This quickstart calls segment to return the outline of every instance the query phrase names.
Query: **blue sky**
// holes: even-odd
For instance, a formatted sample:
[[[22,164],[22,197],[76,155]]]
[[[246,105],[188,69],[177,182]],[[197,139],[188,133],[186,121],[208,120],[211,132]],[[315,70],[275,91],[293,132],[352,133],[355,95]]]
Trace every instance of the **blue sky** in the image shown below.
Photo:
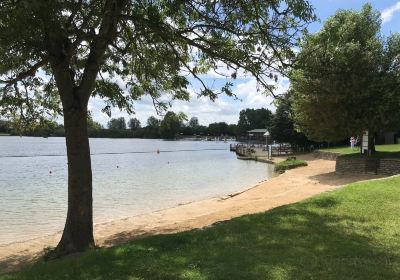
[[[372,1],[354,0],[311,0],[311,2],[314,7],[316,11],[317,16],[322,20],[322,23],[330,16],[334,14],[338,9],[347,9],[360,10],[365,3],[370,3],[373,7],[375,9],[382,12],[383,16],[382,33],[386,35],[391,33],[400,31],[400,1],[396,0],[376,0]],[[317,31],[321,27],[321,23],[315,23],[310,27],[310,31]]]
[[[205,98],[197,98],[194,91],[190,102],[177,101],[173,103],[171,110],[178,112],[183,112],[189,117],[198,117],[201,124],[206,125],[210,123],[224,121],[228,123],[237,123],[240,110],[247,108],[269,108],[274,111],[273,99],[262,95],[257,91],[256,82],[251,78],[245,78],[234,81],[234,91],[241,100],[236,100],[225,96],[218,98],[214,103]],[[318,31],[325,20],[339,9],[349,9],[360,10],[365,3],[371,3],[374,9],[379,10],[382,14],[382,34],[387,35],[391,33],[400,32],[400,0],[376,0],[372,1],[354,0],[311,0],[317,14],[319,21],[312,24],[309,29],[312,32]],[[136,117],[145,125],[148,117],[156,114],[150,99],[144,98],[135,105],[136,114],[132,116],[128,116],[127,114],[116,109],[112,110],[112,117],[125,117],[127,120],[132,117]],[[97,98],[90,101],[89,107],[95,120],[105,125],[110,118],[100,111],[103,106],[103,102]],[[206,79],[207,82],[216,86],[223,84],[227,79],[210,75]],[[278,94],[285,91],[289,86],[289,81],[281,78],[276,91]]]

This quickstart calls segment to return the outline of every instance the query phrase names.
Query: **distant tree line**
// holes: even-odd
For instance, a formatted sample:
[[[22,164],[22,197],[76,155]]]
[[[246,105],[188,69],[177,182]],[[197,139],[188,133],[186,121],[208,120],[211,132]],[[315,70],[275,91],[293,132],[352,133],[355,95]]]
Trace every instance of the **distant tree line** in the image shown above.
[[[95,121],[89,114],[88,119],[88,132],[90,137],[95,138],[126,138],[175,139],[187,137],[234,137],[239,140],[243,140],[247,139],[247,131],[254,129],[264,128],[270,131],[272,137],[275,141],[283,143],[290,143],[296,145],[308,145],[310,142],[305,135],[296,131],[294,127],[291,104],[289,98],[285,98],[276,103],[277,108],[275,114],[266,108],[256,109],[247,109],[240,111],[238,124],[229,124],[225,122],[219,122],[211,123],[207,126],[201,125],[197,117],[187,118],[186,114],[169,111],[161,118],[152,116],[148,118],[146,123],[142,124],[138,118],[132,118],[127,121],[124,117],[115,118],[111,118],[108,122],[106,127]],[[65,135],[64,127],[53,120],[43,120],[39,123],[35,123],[28,128],[22,130],[13,128],[13,122],[10,121],[0,120],[0,133],[8,133],[16,135],[48,137],[52,136],[56,137]]]
[[[4,120],[0,120],[0,133],[2,134],[9,133],[11,129],[10,126],[9,122]]]
[[[103,128],[99,123],[98,129],[89,129],[89,135],[93,137],[141,138],[146,138],[155,139],[159,138],[166,139],[175,139],[185,137],[191,137],[195,136],[200,137],[210,136],[217,137],[221,136],[234,137],[236,136],[236,124],[228,124],[225,122],[220,122],[212,123],[207,126],[201,125],[197,117],[187,118],[186,114],[168,111],[163,118],[158,118],[153,116],[149,117],[144,125],[136,118],[131,118],[126,123],[126,119],[122,117],[118,118],[112,118],[107,124],[107,128]]]

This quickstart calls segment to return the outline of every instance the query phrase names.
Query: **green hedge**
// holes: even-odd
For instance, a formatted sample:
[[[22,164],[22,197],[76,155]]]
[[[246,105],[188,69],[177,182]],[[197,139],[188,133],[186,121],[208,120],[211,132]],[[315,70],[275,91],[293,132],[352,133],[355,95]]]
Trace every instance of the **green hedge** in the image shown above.
[[[302,160],[298,160],[295,158],[289,158],[279,163],[275,164],[275,171],[278,172],[283,172],[286,170],[292,169],[303,166],[307,166],[307,164],[306,162]]]

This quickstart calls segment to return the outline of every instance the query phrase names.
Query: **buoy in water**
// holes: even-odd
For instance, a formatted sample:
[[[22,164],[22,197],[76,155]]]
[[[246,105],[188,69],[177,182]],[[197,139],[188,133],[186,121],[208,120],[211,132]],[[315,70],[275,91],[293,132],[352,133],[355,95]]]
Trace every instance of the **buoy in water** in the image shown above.
[[[52,171],[50,169],[49,174],[52,174]]]

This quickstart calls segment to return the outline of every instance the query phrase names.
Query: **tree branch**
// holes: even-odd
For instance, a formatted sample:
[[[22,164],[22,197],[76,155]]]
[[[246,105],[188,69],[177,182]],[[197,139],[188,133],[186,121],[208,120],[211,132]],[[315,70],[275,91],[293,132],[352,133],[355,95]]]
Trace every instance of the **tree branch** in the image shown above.
[[[128,0],[108,0],[105,4],[105,11],[100,29],[98,34],[92,42],[89,55],[85,67],[79,89],[80,94],[84,95],[85,102],[88,101],[95,84],[95,80],[97,76],[104,59],[105,52],[110,43],[114,40],[117,34],[117,25],[119,17]]]
[[[42,60],[38,62],[29,67],[30,68],[25,71],[21,72],[14,78],[7,80],[0,80],[0,83],[5,84],[6,84],[6,88],[7,87],[18,82],[23,80],[26,78],[30,77],[35,76],[36,73],[38,69],[45,65],[49,61],[45,60]]]

